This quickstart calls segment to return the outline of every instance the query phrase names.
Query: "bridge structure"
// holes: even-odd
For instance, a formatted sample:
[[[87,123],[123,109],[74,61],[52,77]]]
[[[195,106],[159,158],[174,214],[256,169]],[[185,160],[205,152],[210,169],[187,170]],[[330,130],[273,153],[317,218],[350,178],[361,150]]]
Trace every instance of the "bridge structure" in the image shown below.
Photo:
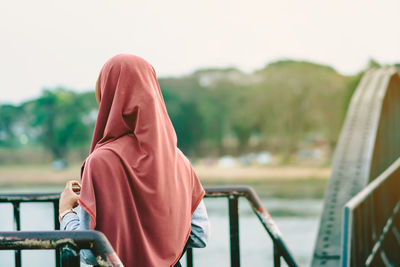
[[[312,267],[327,266],[400,266],[400,260],[393,255],[399,255],[400,233],[399,214],[396,208],[400,200],[400,176],[398,170],[398,160],[400,156],[400,77],[398,71],[394,66],[368,70],[362,78],[352,97],[333,158],[331,176],[325,193],[323,210],[312,262]],[[386,239],[385,246],[377,245],[382,241],[380,237]],[[373,255],[374,261],[366,260]]]
[[[394,67],[367,70],[356,90],[351,101],[333,158],[332,173],[325,194],[322,214],[312,262],[312,267],[327,266],[400,266],[400,78],[398,70]],[[0,194],[0,202],[13,204],[14,215],[14,232],[0,232],[0,250],[15,250],[15,266],[21,267],[21,249],[56,249],[56,266],[79,266],[79,249],[91,249],[98,260],[100,266],[121,266],[117,256],[104,235],[95,231],[74,232],[59,231],[58,214],[58,194]],[[248,186],[206,187],[206,197],[212,198],[223,197],[228,199],[230,234],[230,258],[232,267],[240,267],[239,214],[238,198],[243,197],[249,202],[256,216],[264,228],[266,235],[273,243],[273,267],[281,266],[282,261],[289,266],[299,266],[282,235],[266,209],[264,209],[256,193]],[[20,206],[21,202],[52,202],[54,207],[54,231],[42,232],[28,232],[20,231]],[[188,267],[194,266],[193,254],[190,248],[186,254]],[[271,262],[264,265],[271,266]]]

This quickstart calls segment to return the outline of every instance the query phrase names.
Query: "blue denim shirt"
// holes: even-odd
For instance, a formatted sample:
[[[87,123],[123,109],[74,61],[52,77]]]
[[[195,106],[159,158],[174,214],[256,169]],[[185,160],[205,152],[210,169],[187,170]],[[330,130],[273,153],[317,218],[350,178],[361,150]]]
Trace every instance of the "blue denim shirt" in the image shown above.
[[[208,241],[209,233],[209,224],[208,217],[205,205],[202,199],[194,212],[191,219],[191,232],[187,244],[187,248],[201,248],[205,247]],[[90,230],[90,216],[83,208],[78,215],[74,213],[69,213],[65,215],[60,225],[60,229],[69,231],[80,230]],[[87,264],[96,265],[97,263],[93,254],[90,250],[81,250],[81,259]]]

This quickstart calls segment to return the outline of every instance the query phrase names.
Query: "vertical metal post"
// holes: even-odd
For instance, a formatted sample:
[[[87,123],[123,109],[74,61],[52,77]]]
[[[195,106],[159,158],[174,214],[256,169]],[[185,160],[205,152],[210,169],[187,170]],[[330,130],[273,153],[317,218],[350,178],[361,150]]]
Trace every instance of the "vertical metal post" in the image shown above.
[[[193,267],[193,252],[192,248],[188,248],[186,252],[187,262],[187,267]]]
[[[60,265],[63,267],[80,267],[80,255],[79,250],[76,249],[72,246],[68,244],[64,245],[59,249],[60,253]]]
[[[14,229],[15,231],[19,231],[21,230],[20,215],[20,202],[12,202],[13,207],[14,223]],[[17,267],[21,267],[21,250],[15,250],[15,266]]]
[[[54,220],[54,224],[55,230],[60,230],[60,223],[58,218],[59,216],[59,201],[57,200],[56,199],[53,203]]]
[[[281,258],[281,254],[279,248],[275,242],[274,242],[273,246],[274,262],[274,267],[279,267],[281,266],[281,262],[280,260]]]
[[[238,197],[230,194],[229,199],[229,211],[230,233],[231,265],[233,267],[239,267],[240,265],[240,257],[239,236],[239,214],[238,201]]]
[[[55,230],[60,230],[60,223],[58,219],[59,215],[59,200],[55,200],[54,202],[53,200],[53,206],[54,222],[54,226]],[[56,267],[60,267],[60,251],[61,250],[57,249],[55,251],[55,257]]]

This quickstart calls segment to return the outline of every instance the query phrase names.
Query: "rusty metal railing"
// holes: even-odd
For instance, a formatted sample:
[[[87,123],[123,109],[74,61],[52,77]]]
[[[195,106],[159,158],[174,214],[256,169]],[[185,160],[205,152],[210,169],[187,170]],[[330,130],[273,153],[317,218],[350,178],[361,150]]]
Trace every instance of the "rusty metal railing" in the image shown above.
[[[273,243],[274,267],[280,266],[282,258],[286,262],[288,266],[298,266],[293,256],[285,242],[278,228],[267,211],[263,207],[261,202],[257,194],[251,187],[245,186],[223,186],[219,187],[205,187],[206,194],[205,197],[207,198],[224,197],[228,199],[230,232],[230,247],[231,267],[240,267],[240,256],[239,233],[239,206],[238,201],[239,197],[243,197],[248,201],[259,220],[271,239]],[[187,257],[188,267],[192,267],[193,263],[192,254],[188,252]]]
[[[24,249],[33,248],[22,241],[34,238],[39,239],[34,248],[39,249],[56,249],[56,266],[77,266],[75,265],[65,265],[68,261],[65,255],[66,251],[78,251],[82,249],[98,247],[104,238],[103,237],[98,240],[88,240],[86,236],[81,236],[75,231],[71,232],[61,231],[39,232],[20,232],[20,203],[25,202],[51,202],[53,205],[55,230],[59,230],[58,212],[59,193],[35,194],[0,194],[0,203],[10,203],[13,205],[14,219],[14,230],[17,232],[0,232],[0,249],[15,249],[15,267],[21,267],[21,256],[20,249]],[[292,254],[288,248],[278,228],[267,211],[263,207],[261,202],[255,191],[251,187],[245,186],[225,186],[223,187],[205,187],[206,198],[219,198],[224,197],[228,199],[229,213],[230,237],[230,249],[231,267],[240,267],[239,219],[239,198],[243,197],[249,202],[255,214],[271,239],[273,243],[274,266],[277,267],[281,265],[282,258],[290,267],[298,265]],[[188,249],[186,254],[188,267],[194,267],[192,249]],[[110,251],[98,250],[96,253],[104,256],[109,255]],[[79,253],[70,253],[73,257],[72,262],[76,261],[77,256],[79,261]],[[46,247],[47,242],[51,242],[51,247]],[[102,246],[108,248],[108,243]]]
[[[82,249],[90,249],[95,256],[99,266],[116,267],[122,266],[121,262],[106,238],[101,232],[95,231],[37,231],[33,232],[23,231],[17,232],[0,232],[0,250],[19,249],[56,249],[59,251],[59,255],[57,265],[60,265],[64,267],[73,266],[80,266],[80,255],[79,251]],[[15,264],[21,264],[20,258],[18,263]]]
[[[59,214],[58,205],[59,207],[59,193],[13,193],[11,194],[0,194],[0,203],[11,203],[13,207],[13,225],[14,231],[21,231],[20,208],[20,204],[26,202],[41,202],[52,203],[53,207],[53,212],[54,216],[53,220],[54,224],[54,230],[60,230],[60,224],[58,220]],[[21,251],[16,248],[15,253],[15,267],[21,267]],[[55,254],[56,260],[56,266],[59,267],[60,265],[60,255],[58,247]]]
[[[342,250],[341,265],[344,267],[357,266],[400,266],[400,161],[400,157],[391,166],[348,202],[344,208],[344,215],[342,237]]]

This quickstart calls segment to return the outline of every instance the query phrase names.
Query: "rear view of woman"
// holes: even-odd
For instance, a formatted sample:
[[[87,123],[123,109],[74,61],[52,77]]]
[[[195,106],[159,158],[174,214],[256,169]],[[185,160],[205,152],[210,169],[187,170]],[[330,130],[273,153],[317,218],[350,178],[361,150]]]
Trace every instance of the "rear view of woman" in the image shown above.
[[[103,66],[96,85],[96,97],[99,104],[99,110],[91,146],[90,154],[82,166],[80,195],[75,194],[72,186],[78,182],[69,181],[60,199],[60,211],[61,229],[72,230],[95,229],[104,233],[124,265],[144,267],[149,266],[159,267],[180,266],[178,261],[186,247],[205,247],[208,236],[208,219],[203,201],[204,191],[189,161],[177,147],[177,138],[166,109],[154,69],[148,62],[139,57],[131,55],[119,55],[112,58]],[[95,264],[95,260],[90,252],[83,251],[82,256],[88,263]],[[82,210],[79,218],[73,209],[79,203]]]

